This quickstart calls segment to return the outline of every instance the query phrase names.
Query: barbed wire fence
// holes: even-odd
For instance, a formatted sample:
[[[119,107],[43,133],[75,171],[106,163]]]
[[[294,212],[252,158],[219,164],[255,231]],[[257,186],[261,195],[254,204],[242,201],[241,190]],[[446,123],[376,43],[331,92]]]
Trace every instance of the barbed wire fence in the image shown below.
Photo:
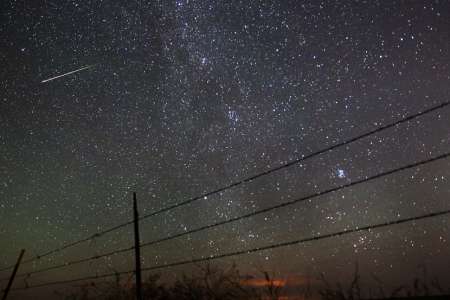
[[[377,128],[344,141],[300,157],[284,164],[249,177],[236,181],[224,186],[155,211],[133,220],[119,224],[115,226],[82,239],[69,243],[22,261],[21,265],[28,264],[59,253],[88,241],[94,240],[132,224],[136,222],[140,222],[163,213],[201,200],[205,201],[208,197],[253,181],[259,178],[303,162],[312,158],[351,144],[357,141],[403,124],[430,113],[434,112],[450,105],[450,100],[422,111],[405,117],[399,120]],[[428,213],[406,218],[400,218],[380,223],[364,225],[326,234],[312,236],[300,239],[268,244],[263,246],[236,251],[217,254],[142,268],[142,271],[154,271],[188,264],[197,263],[244,255],[326,239],[330,239],[359,232],[388,227],[421,220],[446,216],[450,213],[450,209]],[[178,233],[162,238],[139,244],[139,248],[144,248],[224,225],[242,220],[305,201],[309,201],[316,198],[371,181],[448,158],[450,155],[450,151],[441,154],[357,180],[323,190],[285,202],[245,214]],[[132,246],[78,259],[32,271],[18,274],[15,278],[23,278],[27,279],[34,275],[97,260],[101,258],[136,250],[137,246]],[[27,284],[23,287],[14,287],[12,291],[26,290],[41,287],[73,283],[81,281],[96,280],[126,274],[132,274],[137,271],[133,270],[109,273],[91,276],[53,281],[33,285]],[[0,269],[0,272],[12,269],[16,265],[11,265]],[[0,282],[11,279],[7,277],[0,278]]]

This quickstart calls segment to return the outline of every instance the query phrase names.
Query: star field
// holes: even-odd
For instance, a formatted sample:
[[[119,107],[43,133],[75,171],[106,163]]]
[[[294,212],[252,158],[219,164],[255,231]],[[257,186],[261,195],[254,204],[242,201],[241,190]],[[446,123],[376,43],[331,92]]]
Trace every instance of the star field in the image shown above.
[[[132,191],[136,191],[142,215],[270,169],[450,100],[450,3],[446,1],[196,1],[192,0],[150,1],[36,1],[20,2],[7,0],[0,3],[1,66],[0,137],[0,268],[13,264],[21,247],[32,257],[132,219]],[[450,162],[447,158],[284,208],[142,249],[144,267],[206,256],[342,230],[450,208]],[[450,151],[450,108],[443,108],[298,164],[141,222],[142,243],[245,214]],[[333,281],[351,275],[357,260],[363,277],[375,274],[393,286],[409,280],[424,267],[448,286],[450,220],[446,216],[322,241],[220,260],[218,265],[235,261],[244,273],[267,269],[285,277],[323,272]],[[132,230],[130,226],[20,268],[21,273],[133,245]],[[134,258],[129,252],[61,270],[46,272],[26,279],[29,284],[130,269]],[[188,265],[166,271],[168,277],[195,269]],[[46,82],[41,81],[87,66],[93,67]],[[26,292],[10,296],[13,300],[37,296]]]

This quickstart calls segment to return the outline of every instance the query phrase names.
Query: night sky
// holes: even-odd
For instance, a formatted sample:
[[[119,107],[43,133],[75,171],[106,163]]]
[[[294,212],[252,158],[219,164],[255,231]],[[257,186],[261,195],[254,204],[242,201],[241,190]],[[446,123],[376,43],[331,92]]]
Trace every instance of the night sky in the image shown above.
[[[103,1],[5,1],[0,2],[0,269],[14,263],[21,248],[29,258],[132,219],[132,191],[136,191],[142,215],[248,177],[450,100],[450,1],[215,1],[211,0]],[[144,267],[291,240],[450,208],[450,159],[445,159],[258,216],[142,249]],[[408,122],[240,186],[141,222],[142,243],[267,207],[450,151],[450,107],[446,107]],[[324,271],[329,280],[344,279],[352,274],[356,261],[369,286],[372,273],[383,279],[387,286],[409,282],[425,268],[449,287],[450,217],[442,217],[217,261],[218,265],[228,266],[234,260],[243,273],[257,273],[263,269],[296,282]],[[21,267],[20,273],[133,245],[132,226]],[[31,284],[132,269],[134,256],[129,252],[64,269],[37,274],[27,280]],[[195,270],[196,266],[189,265],[160,271],[168,277]],[[11,294],[11,300],[32,297],[38,290]],[[89,68],[51,80],[46,80],[85,67]],[[17,280],[15,287],[24,286],[23,278]],[[2,278],[10,274],[10,270],[0,273]]]

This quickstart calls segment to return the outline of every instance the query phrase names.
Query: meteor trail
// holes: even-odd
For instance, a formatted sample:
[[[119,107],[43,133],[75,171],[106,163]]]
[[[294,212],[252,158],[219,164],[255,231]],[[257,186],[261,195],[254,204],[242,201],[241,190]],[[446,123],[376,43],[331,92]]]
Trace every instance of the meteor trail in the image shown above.
[[[90,65],[83,67],[79,69],[65,73],[61,75],[60,75],[41,81],[41,83],[44,83],[61,77],[75,73],[80,71],[94,67],[96,65]]]

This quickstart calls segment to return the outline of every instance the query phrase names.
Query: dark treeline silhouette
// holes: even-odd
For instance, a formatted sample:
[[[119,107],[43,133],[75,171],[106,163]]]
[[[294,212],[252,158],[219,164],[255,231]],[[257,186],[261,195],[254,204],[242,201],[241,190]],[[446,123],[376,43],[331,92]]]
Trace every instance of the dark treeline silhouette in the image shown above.
[[[212,299],[219,300],[246,299],[251,300],[274,299],[278,299],[280,290],[273,287],[267,288],[268,293],[259,291],[255,288],[243,284],[243,278],[234,264],[228,269],[221,269],[213,267],[209,264],[203,267],[198,266],[199,272],[192,276],[183,275],[173,283],[169,285],[162,283],[158,274],[153,274],[147,277],[143,284],[143,299],[162,300],[203,300]],[[63,296],[65,300],[91,300],[95,299],[112,300],[135,300],[135,290],[133,284],[132,276],[128,276],[125,280],[118,274],[114,281],[104,282],[100,284],[93,282],[86,283],[77,290],[68,295],[57,294]],[[269,298],[266,296],[272,292],[273,297]]]
[[[331,283],[323,274],[319,274],[318,278],[313,280],[307,280],[302,284],[293,288],[286,285],[286,280],[280,285],[280,280],[276,279],[267,272],[262,270],[258,285],[250,284],[255,277],[242,275],[234,264],[226,270],[208,264],[203,266],[197,265],[198,271],[188,277],[185,273],[171,284],[163,283],[159,274],[149,275],[143,283],[143,300],[245,300],[288,300],[307,299],[338,300],[403,299],[427,300],[436,299],[450,299],[450,288],[444,288],[437,278],[428,276],[425,267],[421,266],[422,274],[414,278],[410,284],[402,285],[392,289],[388,289],[382,279],[374,275],[370,276],[374,285],[363,285],[357,263],[351,280],[346,284],[339,282]],[[115,280],[101,283],[88,282],[80,286],[69,294],[54,293],[61,298],[67,300],[134,300],[136,296],[132,275],[125,277],[117,274]]]

